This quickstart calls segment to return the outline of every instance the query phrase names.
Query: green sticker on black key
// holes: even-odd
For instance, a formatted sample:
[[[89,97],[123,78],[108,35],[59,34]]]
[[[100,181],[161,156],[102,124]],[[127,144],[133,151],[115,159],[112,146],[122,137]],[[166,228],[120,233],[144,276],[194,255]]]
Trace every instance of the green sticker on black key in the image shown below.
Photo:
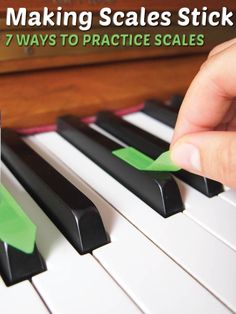
[[[35,245],[36,231],[36,227],[27,216],[8,191],[4,187],[1,183],[0,185],[0,240],[26,253],[30,254],[33,252]]]
[[[164,171],[173,172],[178,171],[182,168],[180,168],[173,163],[170,157],[170,151],[168,151],[162,154],[155,160],[149,157],[132,147],[127,147],[116,150],[111,153],[116,156],[130,165],[139,170],[146,171]]]

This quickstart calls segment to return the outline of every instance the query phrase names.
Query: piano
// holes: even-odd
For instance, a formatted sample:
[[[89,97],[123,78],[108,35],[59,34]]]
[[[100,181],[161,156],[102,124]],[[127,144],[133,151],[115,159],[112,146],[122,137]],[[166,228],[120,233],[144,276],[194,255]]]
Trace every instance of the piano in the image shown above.
[[[191,174],[183,170],[175,173],[159,173],[139,171],[113,154],[123,147],[133,147],[150,158],[155,158],[168,149],[183,96],[194,76],[206,58],[211,44],[201,50],[177,50],[148,53],[144,51],[123,52],[99,56],[95,54],[95,61],[91,63],[91,56],[80,58],[74,55],[43,56],[30,56],[0,61],[2,68],[0,79],[0,98],[2,118],[1,183],[37,227],[36,244],[32,254],[22,253],[0,241],[0,307],[2,313],[80,313],[84,314],[105,313],[187,313],[236,313],[236,191],[210,179]],[[63,5],[75,7],[73,1],[66,1]],[[179,6],[173,1],[169,1],[174,11]],[[156,7],[155,1],[149,1],[150,8]],[[43,1],[37,1],[37,8],[41,7]],[[128,1],[127,6],[132,9],[132,3]],[[9,5],[9,1],[2,1],[5,6]],[[119,4],[111,3],[116,9]],[[0,13],[6,8],[0,6]]]

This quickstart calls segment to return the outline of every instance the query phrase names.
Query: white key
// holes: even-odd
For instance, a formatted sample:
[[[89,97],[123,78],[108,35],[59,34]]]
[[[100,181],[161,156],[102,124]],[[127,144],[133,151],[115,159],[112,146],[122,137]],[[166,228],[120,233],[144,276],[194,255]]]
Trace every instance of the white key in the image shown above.
[[[134,124],[144,130],[164,140],[165,141],[170,143],[172,139],[173,135],[173,130],[172,128],[153,118],[141,112],[136,112],[138,113],[134,113],[127,115],[123,116],[124,120]]]
[[[233,205],[235,209],[236,205],[236,190],[232,189],[228,189],[228,190],[224,192],[219,195],[222,199],[228,202],[232,205]]]
[[[48,155],[54,155],[73,171],[79,174],[81,178],[91,186],[96,191],[105,198],[106,201],[111,204],[125,217],[180,265],[215,295],[232,309],[236,310],[236,253],[231,249],[192,220],[182,213],[177,214],[167,219],[165,219],[159,215],[151,208],[89,159],[56,133],[52,133],[54,132],[35,136],[27,140],[32,146]]]
[[[32,278],[33,283],[52,313],[103,313],[141,313],[129,298],[118,286],[99,264],[91,254],[81,255],[75,251],[75,250],[25,191],[23,188],[4,165],[2,167],[2,181],[32,220],[37,226],[37,244],[40,252],[46,261],[47,271]]]
[[[210,232],[224,242],[234,250],[236,250],[236,228],[235,224],[236,220],[236,211],[235,207],[228,203],[218,196],[213,197],[209,198],[204,195],[188,185],[182,182],[176,178],[183,198],[186,210],[185,209],[184,213],[200,224]]]
[[[97,131],[103,135],[104,135],[110,139],[114,141],[120,145],[126,147],[127,145],[123,142],[112,135],[105,130],[98,126],[98,125],[92,123],[91,122],[90,127],[96,131]]]
[[[103,221],[112,241],[109,245],[96,249],[93,253],[100,262],[120,285],[132,298],[145,313],[171,313],[175,312],[184,313],[205,313],[206,308],[208,312],[229,312],[225,307],[190,276],[135,228],[102,198],[89,187],[83,183],[79,177],[80,172],[71,172],[69,168],[59,159],[55,159],[52,155],[37,149],[43,156],[51,164],[78,188],[84,192],[96,205],[102,215]]]
[[[3,314],[11,314],[22,313],[29,314],[27,313],[40,314],[49,314],[49,313],[46,307],[35,290],[32,286],[29,281],[25,281],[7,288],[0,276],[0,312]]]
[[[235,226],[236,216],[236,212],[235,207],[223,200],[225,194],[225,198],[232,201],[233,193],[235,198],[235,205],[236,201],[236,193],[224,192],[212,198],[209,198],[195,189],[179,180],[177,180],[179,185],[186,209],[184,213],[200,224],[210,232],[223,241],[233,249],[236,250],[236,230]],[[173,129],[154,119],[143,113],[139,112],[137,113],[125,116],[124,119],[160,138],[167,141],[171,138],[171,131],[173,134]],[[167,137],[166,134],[170,134]]]

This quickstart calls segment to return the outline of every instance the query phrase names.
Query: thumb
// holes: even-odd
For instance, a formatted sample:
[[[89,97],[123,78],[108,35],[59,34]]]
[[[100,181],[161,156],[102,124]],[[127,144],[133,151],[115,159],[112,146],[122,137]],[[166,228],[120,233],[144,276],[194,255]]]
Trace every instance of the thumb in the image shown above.
[[[225,132],[211,131],[209,132],[199,132],[181,137],[171,148],[171,159],[179,166],[189,171],[212,179],[221,182],[226,185],[236,188],[236,132]]]

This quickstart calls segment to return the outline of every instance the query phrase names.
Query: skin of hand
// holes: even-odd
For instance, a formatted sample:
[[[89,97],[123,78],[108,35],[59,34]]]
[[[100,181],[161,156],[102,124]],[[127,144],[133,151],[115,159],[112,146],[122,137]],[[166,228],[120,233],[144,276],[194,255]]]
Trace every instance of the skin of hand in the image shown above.
[[[213,179],[231,187],[236,188],[236,38],[214,48],[192,82],[187,92],[180,110],[170,149],[171,151],[171,160],[182,168],[194,173]]]

